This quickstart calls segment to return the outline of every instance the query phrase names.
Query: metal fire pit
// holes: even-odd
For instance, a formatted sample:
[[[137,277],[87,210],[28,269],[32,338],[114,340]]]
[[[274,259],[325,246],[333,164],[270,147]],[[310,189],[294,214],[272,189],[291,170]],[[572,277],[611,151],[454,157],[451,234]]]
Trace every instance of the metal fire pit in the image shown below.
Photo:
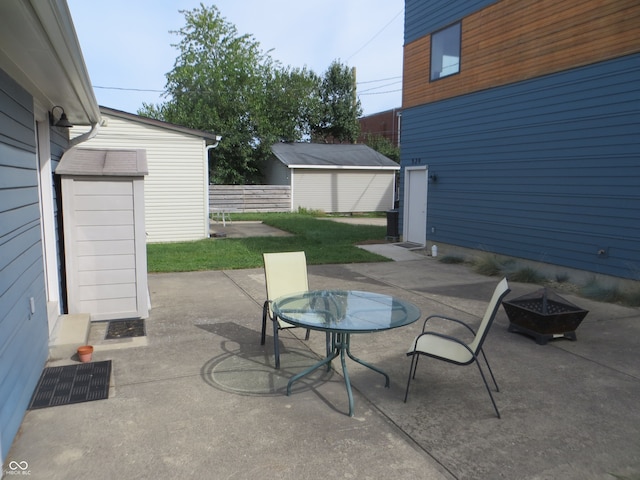
[[[538,344],[545,345],[550,339],[559,338],[565,338],[575,341],[576,337],[575,331],[588,312],[566,300],[547,288],[544,288],[530,294],[522,296],[512,300],[501,302],[510,321],[509,331],[522,333],[532,336]]]

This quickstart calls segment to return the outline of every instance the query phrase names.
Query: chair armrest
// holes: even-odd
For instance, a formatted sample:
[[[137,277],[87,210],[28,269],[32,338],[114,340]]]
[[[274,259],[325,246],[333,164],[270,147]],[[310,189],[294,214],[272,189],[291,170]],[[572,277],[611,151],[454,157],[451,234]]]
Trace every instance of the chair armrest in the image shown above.
[[[468,344],[461,340],[455,337],[437,332],[427,331],[422,333],[415,338],[413,347],[413,351],[415,353],[418,340],[422,337],[428,335],[437,337],[452,341],[466,348],[470,352],[473,357],[475,357],[474,353],[468,345]],[[412,354],[412,351],[407,353],[408,356]],[[438,318],[443,318],[442,316]]]
[[[437,315],[431,315],[424,320],[422,331],[424,333],[426,333],[425,330],[427,322],[431,319],[434,318],[450,321],[457,323],[466,327],[475,337],[476,333],[473,328],[463,321],[455,318],[445,316]]]

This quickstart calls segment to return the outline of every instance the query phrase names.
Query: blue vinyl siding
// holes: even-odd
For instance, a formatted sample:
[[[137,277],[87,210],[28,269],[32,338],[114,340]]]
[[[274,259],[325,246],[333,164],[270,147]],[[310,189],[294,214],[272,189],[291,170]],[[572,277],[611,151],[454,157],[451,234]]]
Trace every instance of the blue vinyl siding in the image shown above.
[[[0,433],[2,440],[2,457],[5,458],[21,422],[48,355],[48,330],[41,235],[33,104],[32,97],[0,70]],[[35,314],[31,316],[29,298],[35,301]]]
[[[405,44],[412,42],[443,27],[460,20],[464,17],[482,9],[487,6],[497,2],[497,0],[468,0],[464,1],[456,0],[432,0],[428,1],[420,0],[405,0]]]
[[[418,163],[428,165],[430,174],[437,174],[439,180],[428,188],[427,237],[429,242],[441,242],[626,278],[640,278],[640,115],[640,54],[625,57],[514,84],[408,109],[403,112],[402,135],[402,165],[406,166]],[[597,256],[599,248],[607,249],[607,256]]]

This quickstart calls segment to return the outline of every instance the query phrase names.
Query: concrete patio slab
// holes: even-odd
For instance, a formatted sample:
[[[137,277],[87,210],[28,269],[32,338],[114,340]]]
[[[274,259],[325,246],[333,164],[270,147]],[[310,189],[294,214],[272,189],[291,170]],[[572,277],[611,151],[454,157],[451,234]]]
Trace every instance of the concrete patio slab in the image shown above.
[[[388,372],[392,381],[387,390],[381,376],[349,360],[348,366],[355,395],[355,417],[347,417],[348,404],[341,370],[318,371],[295,386],[291,397],[285,394],[286,380],[320,358],[324,349],[324,334],[313,331],[308,342],[300,329],[281,333],[282,370],[274,370],[271,331],[264,346],[260,345],[261,308],[265,293],[262,269],[149,275],[152,309],[147,324],[147,346],[95,351],[94,361],[112,359],[115,393],[107,400],[29,411],[2,469],[9,479],[9,462],[28,462],[31,478],[62,479],[160,478],[309,479],[344,478],[496,479],[640,479],[640,369],[640,309],[600,303],[562,294],[569,300],[590,311],[577,332],[578,341],[554,340],[543,347],[527,336],[507,332],[508,320],[502,308],[484,346],[501,390],[494,394],[503,419],[497,419],[477,370],[422,359],[406,404],[403,400],[409,365],[405,352],[422,323],[389,331],[352,337],[352,352]],[[424,316],[435,312],[472,321],[482,314],[497,279],[476,275],[464,266],[444,264],[423,255],[415,260],[379,263],[309,266],[310,288],[360,289],[396,295],[417,304]],[[513,283],[511,299],[538,287]]]

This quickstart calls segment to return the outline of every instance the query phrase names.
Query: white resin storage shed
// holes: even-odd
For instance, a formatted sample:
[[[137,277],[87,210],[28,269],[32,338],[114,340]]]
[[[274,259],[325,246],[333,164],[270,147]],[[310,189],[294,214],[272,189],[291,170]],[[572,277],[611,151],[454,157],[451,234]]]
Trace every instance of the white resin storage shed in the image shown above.
[[[101,150],[74,148],[64,154],[55,172],[61,176],[61,182],[64,241],[66,254],[65,263],[67,276],[68,310],[70,314],[89,313],[92,321],[131,318],[147,318],[149,308],[144,211],[144,177],[147,173],[146,155],[144,150]]]
[[[208,164],[209,150],[215,147],[221,137],[217,135],[105,107],[100,107],[102,123],[95,136],[82,144],[88,148],[111,149],[145,149],[149,172],[145,179],[145,207],[146,239],[148,243],[186,241],[209,238],[209,169]],[[70,132],[72,137],[82,134],[85,130],[73,127]]]

